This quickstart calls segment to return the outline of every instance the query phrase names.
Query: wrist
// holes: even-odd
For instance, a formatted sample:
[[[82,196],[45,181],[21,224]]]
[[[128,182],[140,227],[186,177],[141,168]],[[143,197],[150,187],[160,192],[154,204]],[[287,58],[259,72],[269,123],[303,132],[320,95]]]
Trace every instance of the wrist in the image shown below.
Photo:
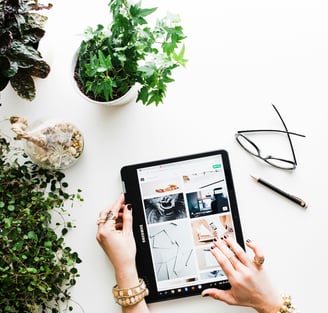
[[[129,288],[138,284],[139,280],[138,274],[136,269],[134,265],[133,267],[126,267],[118,269],[115,269],[115,272],[116,282],[119,288]]]
[[[257,309],[255,310],[259,313],[276,313],[280,312],[280,309],[282,305],[282,301],[280,301],[279,304],[275,305],[266,305],[266,307],[264,308]]]
[[[277,300],[271,301],[271,303],[267,303],[264,308],[256,308],[256,310],[260,313],[299,313],[299,312],[293,304],[292,301],[291,296],[283,294],[280,298],[281,299]]]
[[[260,306],[256,307],[255,310],[259,313],[278,313],[283,303],[283,301],[280,295],[275,293],[269,298],[271,299],[266,299],[265,303],[264,303]]]

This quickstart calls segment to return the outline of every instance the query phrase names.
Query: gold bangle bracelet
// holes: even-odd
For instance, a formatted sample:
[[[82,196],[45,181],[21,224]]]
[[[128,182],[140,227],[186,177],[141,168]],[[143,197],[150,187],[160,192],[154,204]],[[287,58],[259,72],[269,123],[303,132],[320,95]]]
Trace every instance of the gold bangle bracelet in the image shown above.
[[[122,306],[131,306],[136,304],[142,301],[149,293],[149,292],[143,279],[139,279],[139,283],[137,286],[129,288],[119,288],[116,284],[113,288],[112,292],[116,303]]]
[[[277,313],[298,313],[298,312],[296,308],[292,303],[291,296],[287,295],[282,295],[283,303],[280,309]]]

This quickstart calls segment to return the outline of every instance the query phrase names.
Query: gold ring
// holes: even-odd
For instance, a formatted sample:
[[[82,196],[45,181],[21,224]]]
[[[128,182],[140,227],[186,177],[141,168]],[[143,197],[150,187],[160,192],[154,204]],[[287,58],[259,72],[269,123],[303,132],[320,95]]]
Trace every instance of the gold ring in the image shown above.
[[[263,257],[258,258],[254,257],[254,262],[255,264],[260,266],[263,265],[263,264],[265,260],[265,258]]]
[[[106,220],[105,218],[106,222],[108,220],[116,220],[116,218],[117,218],[111,210],[107,213]]]
[[[99,218],[97,220],[97,225],[102,224],[100,223],[105,223],[107,219]]]

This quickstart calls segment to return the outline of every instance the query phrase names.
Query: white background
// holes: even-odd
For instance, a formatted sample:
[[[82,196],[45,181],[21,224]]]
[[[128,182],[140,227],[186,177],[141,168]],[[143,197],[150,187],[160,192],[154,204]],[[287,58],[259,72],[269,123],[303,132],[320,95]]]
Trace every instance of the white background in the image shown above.
[[[83,100],[73,87],[71,67],[72,58],[86,26],[109,22],[106,1],[71,0],[65,1],[53,0],[54,7],[47,14],[46,34],[40,43],[43,56],[51,66],[51,72],[47,79],[37,81],[37,97],[32,103],[19,99],[9,86],[1,95],[0,116],[7,117],[14,114],[24,116],[31,122],[38,119],[61,117],[76,124],[85,136],[85,150],[77,165],[65,171],[71,189],[82,188],[85,201],[70,211],[78,227],[67,236],[67,243],[78,251],[83,262],[79,267],[81,276],[72,291],[73,299],[81,305],[86,313],[120,312],[120,307],[113,302],[111,288],[115,283],[113,269],[95,240],[97,213],[114,201],[121,192],[119,170],[125,164],[223,148],[229,151],[245,238],[251,238],[262,246],[266,256],[265,266],[280,291],[292,294],[301,312],[324,312],[326,307],[327,264],[327,144],[328,63],[328,4],[326,0],[230,0],[186,1],[168,0],[144,1],[145,6],[160,6],[160,12],[180,13],[186,35],[186,56],[189,60],[186,68],[175,71],[175,82],[169,86],[167,96],[162,105],[146,107],[139,102],[116,108],[99,106]],[[278,170],[247,154],[234,140],[236,130],[258,128],[283,128],[270,103],[276,104],[290,130],[305,134],[306,138],[292,137],[299,166],[295,171]],[[150,306],[152,313],[175,312],[199,313],[230,312],[252,312],[252,309],[234,307],[209,299],[195,297],[154,304]],[[310,206],[305,210],[253,181],[249,174],[259,176],[290,192],[303,198]],[[291,154],[284,138],[278,135],[264,135],[259,137],[266,153],[290,158]],[[2,122],[1,128],[7,128],[6,123]]]

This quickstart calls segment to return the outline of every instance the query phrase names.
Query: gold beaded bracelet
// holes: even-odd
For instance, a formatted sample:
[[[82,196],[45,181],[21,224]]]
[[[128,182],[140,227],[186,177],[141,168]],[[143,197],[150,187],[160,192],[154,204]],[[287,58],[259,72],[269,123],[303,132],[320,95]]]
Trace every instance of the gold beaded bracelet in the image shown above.
[[[119,289],[117,285],[114,286],[112,291],[114,296],[115,302],[120,305],[123,306],[131,306],[136,304],[142,301],[149,293],[149,292],[143,279],[139,279],[139,283],[136,287],[128,288],[120,288]]]
[[[282,295],[283,303],[283,304],[280,309],[277,313],[299,313],[296,308],[292,303],[291,298],[291,296],[287,295]]]

